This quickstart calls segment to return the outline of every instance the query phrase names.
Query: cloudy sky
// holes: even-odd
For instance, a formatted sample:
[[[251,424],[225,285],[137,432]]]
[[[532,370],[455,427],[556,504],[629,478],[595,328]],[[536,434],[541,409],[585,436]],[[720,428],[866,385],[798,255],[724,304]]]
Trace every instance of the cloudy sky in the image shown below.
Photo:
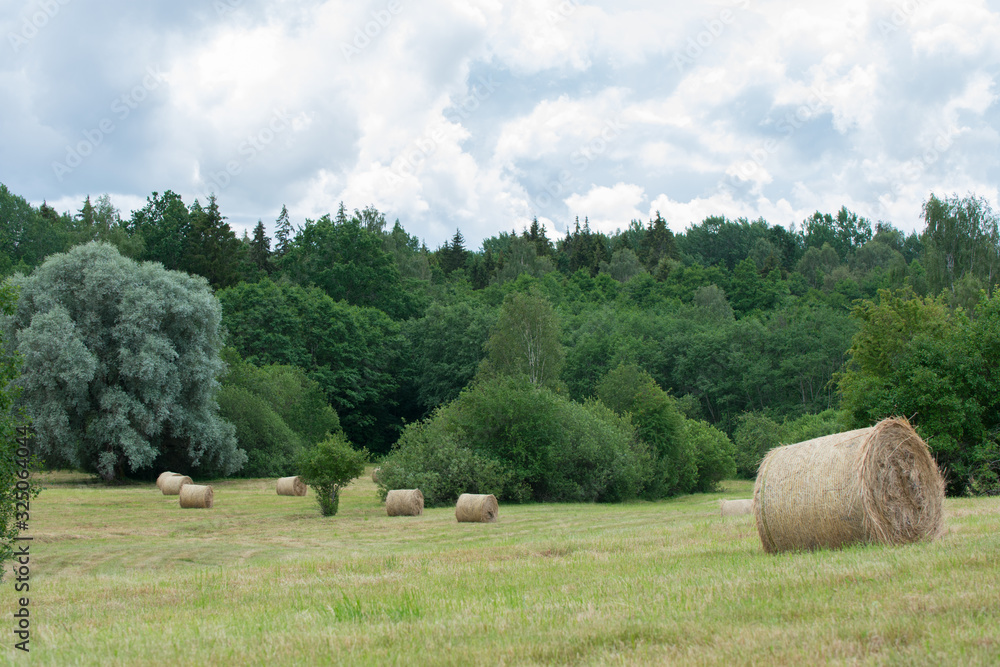
[[[654,0],[104,0],[0,0],[0,182],[36,204],[46,200],[60,210],[78,210],[84,196],[108,193],[126,216],[153,191],[175,190],[189,202],[212,191],[237,231],[263,219],[269,226],[286,203],[296,224],[346,205],[350,209],[374,205],[435,248],[460,227],[471,247],[501,230],[522,229],[534,215],[560,235],[577,215],[606,232],[661,212],[676,232],[709,215],[744,216],[789,225],[815,212],[847,208],[907,230],[920,229],[920,206],[929,193],[977,193],[997,205],[1000,150],[997,76],[1000,72],[1000,0],[936,0],[806,3],[795,0],[736,0],[701,4]]]

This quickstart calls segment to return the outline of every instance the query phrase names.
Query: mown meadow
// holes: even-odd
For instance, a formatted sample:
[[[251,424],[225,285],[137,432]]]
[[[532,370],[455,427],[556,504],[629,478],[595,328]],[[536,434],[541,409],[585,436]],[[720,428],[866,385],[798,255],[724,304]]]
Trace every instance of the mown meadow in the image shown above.
[[[896,548],[876,546],[770,556],[763,553],[751,517],[720,518],[719,500],[750,496],[752,482],[725,482],[722,492],[627,504],[502,504],[497,524],[457,524],[452,508],[428,508],[421,517],[387,518],[369,476],[360,478],[343,491],[337,516],[322,518],[312,493],[303,498],[276,496],[273,480],[219,480],[214,510],[180,510],[176,497],[163,497],[151,483],[108,487],[78,473],[54,472],[36,477],[45,489],[32,504],[31,655],[17,655],[10,635],[2,648],[4,660],[50,665],[241,664],[400,664],[409,665],[558,664],[997,664],[1000,644],[1000,498],[947,498],[946,533],[934,542]],[[2,586],[8,620],[17,600],[8,576]]]

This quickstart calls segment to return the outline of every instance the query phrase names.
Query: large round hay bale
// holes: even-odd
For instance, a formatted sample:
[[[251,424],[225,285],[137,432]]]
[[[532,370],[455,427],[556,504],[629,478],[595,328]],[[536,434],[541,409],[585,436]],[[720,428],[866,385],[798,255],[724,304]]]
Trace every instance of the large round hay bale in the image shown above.
[[[418,489],[410,490],[392,490],[388,492],[386,499],[386,509],[388,516],[417,516],[423,514],[424,502],[424,498],[422,492]]]
[[[164,480],[170,477],[177,476],[182,476],[178,473],[172,472],[167,471],[160,474],[156,480],[156,484],[157,488],[162,490],[162,484]]]
[[[456,518],[458,522],[496,522],[498,518],[498,503],[495,495],[473,494],[461,494],[458,499],[456,506]]]
[[[164,478],[160,486],[163,495],[179,495],[180,492],[184,485],[189,485],[193,483],[193,481],[190,477],[181,475],[174,475],[176,476]]]
[[[885,419],[873,427],[823,437],[772,449],[761,463],[754,488],[754,514],[759,535],[766,553],[825,547],[834,548],[853,543],[903,544],[936,537],[943,528],[944,481],[925,443],[905,419]]]
[[[212,487],[202,485],[186,484],[181,489],[179,495],[180,508],[212,508],[214,503],[214,493]]]
[[[748,515],[753,513],[753,499],[741,499],[739,500],[726,500],[721,502],[721,516],[726,517]]]
[[[279,478],[277,482],[277,494],[283,496],[306,496],[308,486],[303,482],[299,476],[293,476],[291,477]]]
[[[374,468],[371,474],[371,478],[373,482],[377,484],[379,480],[379,475],[380,467],[375,467],[377,468]]]

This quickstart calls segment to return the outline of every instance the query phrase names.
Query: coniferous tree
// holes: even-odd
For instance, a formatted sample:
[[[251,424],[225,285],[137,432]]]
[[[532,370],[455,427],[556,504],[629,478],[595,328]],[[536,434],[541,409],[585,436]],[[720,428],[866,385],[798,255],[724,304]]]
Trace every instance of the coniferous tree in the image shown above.
[[[266,235],[265,229],[263,223],[259,220],[254,230],[254,234],[249,246],[249,259],[259,270],[265,273],[270,273],[273,269],[271,261],[270,240]]]
[[[214,287],[225,287],[238,283],[241,277],[240,269],[245,249],[220,212],[215,194],[209,196],[208,206],[203,209],[196,200],[190,210],[190,225],[180,269],[205,276]]]
[[[289,215],[287,208],[284,204],[280,213],[275,223],[275,245],[274,254],[280,257],[285,255],[288,250],[291,240],[294,235],[294,231],[290,222]]]
[[[439,253],[440,255],[441,267],[447,275],[457,269],[465,267],[468,253],[464,246],[464,238],[460,230],[457,229],[455,234],[452,238],[450,243],[446,241]]]

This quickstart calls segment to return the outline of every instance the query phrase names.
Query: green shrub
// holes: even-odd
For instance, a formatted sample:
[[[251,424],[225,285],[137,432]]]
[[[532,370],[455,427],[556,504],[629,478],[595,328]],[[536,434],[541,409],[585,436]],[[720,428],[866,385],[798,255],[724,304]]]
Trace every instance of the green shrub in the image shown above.
[[[430,507],[452,504],[463,493],[477,493],[503,496],[510,475],[501,463],[477,453],[442,430],[440,420],[428,420],[408,425],[394,447],[393,451],[380,465],[378,476],[379,496],[384,500],[390,489],[420,489],[424,496],[425,505]]]
[[[638,439],[630,422],[595,403],[580,405],[548,389],[532,385],[526,377],[496,377],[476,383],[424,423],[408,427],[380,471],[383,489],[419,487],[432,504],[452,503],[462,492],[489,492],[506,501],[618,501],[636,497],[648,477],[649,451]]]
[[[243,477],[275,477],[295,474],[295,462],[300,450],[324,440],[329,434],[341,432],[338,416],[328,402],[321,386],[296,367],[274,364],[259,368],[241,359],[234,349],[228,348],[221,355],[229,367],[217,397],[221,416],[235,426],[238,445],[247,452],[248,461],[238,474]]]
[[[685,436],[684,418],[676,406],[676,401],[660,388],[649,374],[634,365],[622,365],[607,374],[597,387],[597,395],[604,404],[619,414],[630,414],[637,428],[640,439],[647,443],[653,456],[652,472],[642,495],[647,498],[653,499],[694,490],[698,485],[697,453],[693,445]]]
[[[236,437],[240,447],[247,452],[247,462],[238,475],[248,477],[275,477],[293,474],[295,458],[302,446],[301,439],[264,400],[243,388],[236,386],[222,386],[217,395],[221,416],[236,427]]]
[[[782,438],[782,430],[780,425],[762,413],[756,412],[748,412],[738,416],[733,438],[736,449],[736,459],[737,473],[740,477],[749,478],[755,478],[760,463],[768,451],[778,445]]]
[[[364,472],[364,466],[368,459],[368,453],[366,449],[358,450],[353,449],[342,432],[332,435],[301,453],[297,462],[300,476],[305,483],[313,487],[323,516],[331,516],[337,513],[339,505],[339,491]]]
[[[698,479],[693,491],[706,492],[714,491],[720,481],[734,477],[737,471],[735,459],[736,449],[729,437],[722,431],[703,421],[686,420],[684,426],[684,438],[696,450],[696,460],[698,471]]]

